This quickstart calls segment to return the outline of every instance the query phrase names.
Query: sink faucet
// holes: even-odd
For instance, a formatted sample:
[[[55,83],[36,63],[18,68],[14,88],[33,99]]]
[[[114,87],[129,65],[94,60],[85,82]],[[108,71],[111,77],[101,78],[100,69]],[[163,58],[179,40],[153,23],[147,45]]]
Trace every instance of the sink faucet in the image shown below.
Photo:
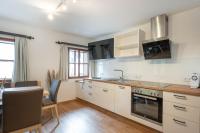
[[[114,69],[114,71],[118,71],[122,73],[121,74],[120,80],[123,80],[124,78],[124,74],[123,70],[119,69]]]

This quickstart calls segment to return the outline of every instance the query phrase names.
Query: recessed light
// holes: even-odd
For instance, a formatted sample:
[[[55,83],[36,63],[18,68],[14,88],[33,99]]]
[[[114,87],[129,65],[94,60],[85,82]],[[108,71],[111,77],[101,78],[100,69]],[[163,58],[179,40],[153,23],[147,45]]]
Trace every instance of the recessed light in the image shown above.
[[[62,6],[62,10],[65,11],[67,10],[67,7],[64,3]]]
[[[76,3],[77,1],[78,0],[73,0],[73,3]]]
[[[48,17],[49,20],[53,20],[54,18],[53,14],[49,14]]]

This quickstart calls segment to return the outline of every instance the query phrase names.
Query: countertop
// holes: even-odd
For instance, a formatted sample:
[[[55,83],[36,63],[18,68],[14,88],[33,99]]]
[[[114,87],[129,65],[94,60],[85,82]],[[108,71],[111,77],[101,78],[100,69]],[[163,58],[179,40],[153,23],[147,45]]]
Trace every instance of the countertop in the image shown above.
[[[191,88],[188,86],[184,85],[172,84],[167,83],[151,82],[145,81],[129,80],[125,80],[124,82],[114,81],[116,80],[102,79],[85,79],[83,80],[88,80],[100,82],[115,84],[120,85],[135,87],[139,87],[149,89],[158,90],[167,92],[171,92],[183,94],[195,96],[200,96],[200,88],[196,89]]]
[[[190,86],[182,85],[171,85],[167,87],[164,89],[164,91],[169,92],[171,92],[183,94],[195,96],[200,96],[200,88],[196,89],[194,88],[190,88]]]

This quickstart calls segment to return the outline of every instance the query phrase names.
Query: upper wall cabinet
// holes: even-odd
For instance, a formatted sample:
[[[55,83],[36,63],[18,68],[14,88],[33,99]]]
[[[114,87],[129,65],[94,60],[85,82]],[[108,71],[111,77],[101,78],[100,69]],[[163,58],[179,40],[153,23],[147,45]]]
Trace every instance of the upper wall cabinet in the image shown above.
[[[90,60],[105,59],[113,58],[114,56],[114,38],[110,38],[112,39],[103,40],[89,43],[88,46],[89,54],[89,58]]]
[[[121,57],[131,57],[138,56],[142,55],[142,49],[141,44],[142,46],[142,42],[144,39],[145,35],[144,31],[140,30],[142,29],[137,29],[137,30],[124,33],[115,35],[114,38],[114,57],[118,58]]]

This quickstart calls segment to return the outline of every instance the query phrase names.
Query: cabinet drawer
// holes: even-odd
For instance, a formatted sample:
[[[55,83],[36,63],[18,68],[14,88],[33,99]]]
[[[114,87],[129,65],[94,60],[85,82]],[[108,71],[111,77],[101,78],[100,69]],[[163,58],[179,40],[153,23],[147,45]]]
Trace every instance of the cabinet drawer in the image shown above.
[[[191,122],[184,119],[178,117],[174,117],[167,115],[164,114],[163,118],[164,120],[164,124],[163,129],[164,133],[199,133],[199,124],[195,123],[196,122]]]
[[[200,97],[187,95],[183,94],[174,93],[164,92],[164,93],[163,97],[165,101],[169,101],[182,104],[196,107],[200,107]]]
[[[90,89],[92,89],[94,87],[92,83],[88,82],[84,82],[82,86],[85,88]]]
[[[94,81],[90,80],[84,80],[84,83],[92,83]]]
[[[163,105],[164,111],[163,109],[164,114],[168,114],[172,116],[175,116],[183,118],[187,120],[192,121],[198,123],[199,123],[200,119],[200,112],[199,108],[192,107],[177,103],[175,103],[164,101],[164,107]]]
[[[117,85],[109,83],[99,82],[97,82],[93,81],[93,85],[97,87],[106,88],[110,88],[113,89],[111,88],[116,88]]]

